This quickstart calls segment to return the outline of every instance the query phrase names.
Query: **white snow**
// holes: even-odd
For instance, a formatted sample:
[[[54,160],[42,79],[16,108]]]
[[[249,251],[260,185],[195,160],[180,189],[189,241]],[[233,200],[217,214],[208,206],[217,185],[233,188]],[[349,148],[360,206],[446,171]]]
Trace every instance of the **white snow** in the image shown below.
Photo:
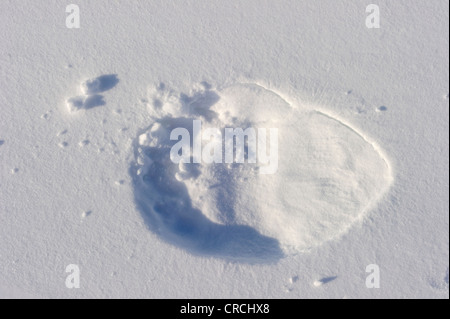
[[[0,298],[150,298],[448,298],[449,240],[449,146],[448,1],[379,1],[380,29],[366,28],[366,1],[256,1],[140,1],[116,2],[79,0],[81,29],[66,28],[66,4],[56,1],[0,1],[0,112]],[[276,174],[260,174],[261,162],[237,164],[173,163],[168,156],[175,141],[169,138],[173,128],[186,128],[193,140],[202,137],[193,135],[193,120],[201,120],[203,129],[214,128],[223,133],[211,142],[204,138],[201,147],[225,145],[223,131],[228,127],[278,128],[278,158]],[[381,288],[372,290],[366,287],[366,265],[379,265]],[[74,264],[80,268],[80,289],[66,288],[66,266]]]

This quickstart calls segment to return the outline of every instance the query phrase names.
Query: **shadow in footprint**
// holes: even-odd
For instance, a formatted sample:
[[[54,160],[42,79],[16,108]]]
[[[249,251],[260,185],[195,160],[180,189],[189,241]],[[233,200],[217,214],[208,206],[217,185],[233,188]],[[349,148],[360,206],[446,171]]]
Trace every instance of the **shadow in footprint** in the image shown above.
[[[331,277],[326,277],[319,280],[318,282],[321,284],[327,284],[337,279],[339,277],[335,276],[329,276]]]
[[[175,169],[167,167],[166,163],[159,161],[153,163],[143,177],[137,176],[135,168],[131,168],[131,174],[134,178],[134,188],[135,200],[149,228],[165,240],[194,254],[211,256],[243,262],[256,263],[266,263],[275,262],[284,256],[277,240],[262,235],[251,227],[239,225],[223,225],[212,222],[198,209],[194,208],[185,185],[175,179],[174,174]],[[151,153],[153,159],[158,152],[167,153],[171,149],[149,148],[143,151]]]
[[[284,255],[277,240],[263,235],[250,226],[231,224],[220,224],[212,221],[205,216],[201,210],[194,207],[187,188],[185,184],[177,179],[176,175],[179,170],[179,165],[172,162],[170,158],[170,151],[172,146],[177,141],[171,141],[168,135],[175,128],[185,127],[192,136],[193,120],[199,116],[208,122],[218,115],[209,108],[219,100],[217,93],[208,91],[191,96],[180,95],[182,106],[193,117],[189,118],[165,118],[158,121],[160,127],[164,128],[157,144],[150,146],[135,145],[136,153],[136,158],[143,158],[149,164],[144,167],[137,164],[130,167],[130,174],[133,178],[133,184],[135,201],[149,229],[159,235],[162,239],[195,255],[210,256],[245,263],[273,263],[281,259]],[[218,207],[227,220],[232,220],[235,213],[232,204],[223,200]],[[231,177],[223,179],[220,183],[227,183]],[[232,200],[235,196],[231,192],[227,198]]]
[[[103,75],[97,78],[97,80],[99,81],[99,85],[98,92],[96,93],[101,93],[109,90],[113,88],[119,83],[119,79],[117,78],[117,74],[110,74],[108,75]]]
[[[105,98],[101,95],[94,95],[90,96],[85,100],[83,108],[87,110],[95,107],[102,106],[106,104],[104,100],[102,99]]]
[[[180,102],[182,102],[183,107],[187,113],[193,116],[198,116],[202,117],[206,119],[206,121],[211,121],[217,117],[216,112],[210,110],[211,106],[218,102],[220,98],[214,91],[208,91],[204,92],[195,94],[191,97],[184,94],[180,94]]]
[[[0,146],[4,144],[4,140],[0,140]]]

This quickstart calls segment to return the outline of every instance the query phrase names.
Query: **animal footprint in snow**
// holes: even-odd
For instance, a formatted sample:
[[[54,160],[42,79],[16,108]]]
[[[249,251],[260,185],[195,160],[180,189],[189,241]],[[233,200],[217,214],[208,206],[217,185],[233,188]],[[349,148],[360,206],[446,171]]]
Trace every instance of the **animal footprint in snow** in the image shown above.
[[[87,110],[98,106],[102,106],[106,104],[104,100],[102,95],[98,94],[111,89],[116,86],[119,81],[116,75],[104,75],[93,79],[89,79],[81,83],[80,88],[83,94],[75,97],[69,98],[66,102],[69,112],[74,112],[78,111],[82,109]]]
[[[113,74],[109,75],[103,75],[99,77],[93,79],[89,79],[81,83],[81,89],[84,95],[92,95],[102,93],[111,89],[116,86],[119,81],[117,77],[117,75]]]
[[[257,260],[275,258],[283,254],[306,251],[327,241],[338,238],[364,217],[388,189],[392,181],[391,167],[379,147],[349,125],[323,112],[294,106],[274,92],[256,84],[236,84],[217,91],[201,84],[187,94],[176,93],[163,86],[151,90],[149,112],[155,122],[139,136],[136,145],[136,164],[132,167],[135,198],[150,228],[166,240],[195,253],[228,258]],[[277,169],[270,174],[261,174],[268,162],[260,161],[259,155],[269,156],[272,152],[276,153]],[[174,147],[182,143],[184,134],[189,138],[184,148],[189,155],[176,164],[172,158],[181,152],[173,152]],[[231,128],[235,133],[231,147],[226,137],[226,131]],[[277,128],[277,138],[271,141],[268,131]],[[227,144],[232,152],[232,163],[226,161]],[[198,121],[202,123],[201,130],[195,128]],[[196,157],[196,144],[202,147]],[[249,160],[256,152],[258,160]],[[242,144],[236,141],[242,137]],[[237,161],[241,156],[245,161]]]
[[[69,109],[70,112],[74,112],[78,111],[82,109],[86,109],[85,110],[93,108],[97,106],[102,106],[106,104],[103,99],[103,96],[99,95],[94,95],[92,96],[79,96],[71,98],[67,100],[67,105]]]
[[[329,283],[337,279],[339,277],[335,276],[330,276],[332,277],[325,277],[321,279],[315,281],[313,284],[315,287],[319,287]]]

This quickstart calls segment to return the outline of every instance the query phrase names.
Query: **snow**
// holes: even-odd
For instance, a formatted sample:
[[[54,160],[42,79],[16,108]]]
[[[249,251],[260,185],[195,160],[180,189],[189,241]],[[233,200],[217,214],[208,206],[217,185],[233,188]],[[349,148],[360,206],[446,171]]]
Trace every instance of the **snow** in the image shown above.
[[[301,1],[133,1],[125,2],[79,1],[81,29],[66,28],[66,4],[56,1],[1,1],[0,124],[0,298],[109,298],[113,297],[206,298],[448,298],[449,241],[448,204],[449,157],[448,2],[442,2],[380,1],[381,29],[366,28],[366,1]],[[192,122],[201,119],[203,128],[217,128],[221,133],[228,127],[278,128],[278,167],[275,174],[258,174],[260,164],[178,164],[166,159],[173,144],[168,135],[173,128],[185,127],[193,139]],[[72,264],[80,266],[80,289],[67,289],[65,268]],[[379,289],[366,288],[366,265],[378,264],[381,276]],[[209,145],[223,144],[223,135]]]
[[[209,253],[242,259],[262,256],[266,261],[270,245],[265,237],[276,239],[278,243],[272,254],[278,256],[298,251],[305,251],[340,236],[365,215],[368,211],[388,189],[393,179],[389,163],[372,143],[353,129],[340,121],[321,112],[295,109],[277,94],[255,84],[237,84],[218,91],[210,89],[197,90],[190,97],[183,93],[161,94],[166,96],[150,114],[156,120],[148,132],[139,136],[135,185],[136,200],[141,204],[141,211],[144,216],[151,215],[149,222],[164,237],[178,237],[173,241],[195,246],[202,254]],[[226,160],[228,147],[226,139],[226,130],[231,127],[258,129],[258,145],[267,143],[266,128],[279,127],[277,136],[270,132],[269,153],[264,146],[263,154],[272,154],[276,145],[277,159],[270,158],[261,163],[260,152],[256,152],[256,135],[248,145],[248,154],[255,154],[254,163],[241,161]],[[182,127],[187,131],[187,158],[177,164],[172,161],[171,149],[184,140],[173,142],[170,132]],[[259,233],[249,238],[249,230],[241,231],[241,225],[249,226]],[[205,159],[205,149],[209,155],[211,149],[220,156],[210,160]],[[211,141],[207,130],[217,129],[215,140]],[[195,157],[197,145],[202,158],[191,161],[191,153]],[[236,159],[245,157],[236,145]],[[220,238],[219,245],[209,246]],[[173,102],[175,96],[180,96],[179,101]],[[188,151],[191,143],[194,151]]]

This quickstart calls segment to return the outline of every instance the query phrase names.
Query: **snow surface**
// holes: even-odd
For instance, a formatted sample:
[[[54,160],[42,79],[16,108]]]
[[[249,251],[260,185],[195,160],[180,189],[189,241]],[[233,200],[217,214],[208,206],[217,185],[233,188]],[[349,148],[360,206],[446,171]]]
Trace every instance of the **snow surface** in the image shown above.
[[[363,1],[135,1],[79,1],[81,29],[66,29],[66,4],[58,1],[4,1],[0,3],[1,50],[0,61],[0,163],[0,298],[112,298],[116,297],[203,298],[449,298],[449,242],[449,136],[448,1],[380,1],[381,29],[368,29],[365,24],[367,2]],[[259,164],[174,164],[167,160],[171,129],[182,126],[192,131],[192,120],[201,120],[205,128],[246,127],[279,128],[279,167],[275,175],[258,175]],[[366,288],[366,265],[378,264],[381,272],[381,289]],[[65,288],[68,264],[80,265],[81,289]]]

